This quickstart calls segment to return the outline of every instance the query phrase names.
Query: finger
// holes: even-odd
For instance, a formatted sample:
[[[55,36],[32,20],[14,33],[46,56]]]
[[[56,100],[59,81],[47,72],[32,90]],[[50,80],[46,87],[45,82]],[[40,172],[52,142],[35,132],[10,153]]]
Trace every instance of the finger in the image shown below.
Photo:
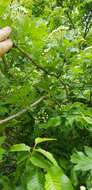
[[[10,27],[6,27],[2,29],[0,29],[0,41],[2,41],[6,40],[9,36],[11,32],[11,28]]]
[[[5,53],[9,51],[9,49],[11,49],[13,45],[13,44],[12,40],[8,39],[8,40],[1,42],[0,43],[0,57]]]

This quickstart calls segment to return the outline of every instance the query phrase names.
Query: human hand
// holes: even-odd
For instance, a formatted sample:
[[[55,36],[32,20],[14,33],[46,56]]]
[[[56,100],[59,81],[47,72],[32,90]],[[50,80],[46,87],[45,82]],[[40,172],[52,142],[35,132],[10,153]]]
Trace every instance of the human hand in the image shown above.
[[[11,28],[10,27],[6,27],[2,29],[0,29],[0,56],[1,58],[4,54],[5,53],[7,52],[12,48],[13,44],[12,40],[8,38],[10,37],[9,36],[11,32]]]

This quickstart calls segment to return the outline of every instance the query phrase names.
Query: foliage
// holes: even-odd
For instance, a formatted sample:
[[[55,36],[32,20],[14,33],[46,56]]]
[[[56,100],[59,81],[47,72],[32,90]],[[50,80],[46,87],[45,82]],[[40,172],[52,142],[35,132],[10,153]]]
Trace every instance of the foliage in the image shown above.
[[[92,188],[92,132],[92,48],[92,0],[49,0],[6,0],[8,1],[0,0],[0,26],[3,27],[7,25],[12,26],[12,33],[11,37],[14,43],[12,50],[5,55],[0,61],[0,189],[3,190],[59,190],[79,190],[80,186],[84,186],[89,190]]]

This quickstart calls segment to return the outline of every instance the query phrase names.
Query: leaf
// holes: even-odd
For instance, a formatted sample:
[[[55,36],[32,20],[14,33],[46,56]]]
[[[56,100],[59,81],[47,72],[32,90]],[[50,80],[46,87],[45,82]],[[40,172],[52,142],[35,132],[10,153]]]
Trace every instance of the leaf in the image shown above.
[[[92,46],[88,47],[83,50],[86,51],[91,50],[92,52]]]
[[[61,120],[60,116],[55,117],[51,118],[48,122],[47,127],[59,126],[61,124]]]
[[[48,122],[41,125],[40,126],[41,128],[46,129],[52,127],[56,127],[60,125],[61,123],[61,117],[59,116],[55,117],[53,117],[48,120]]]
[[[85,121],[89,124],[92,125],[92,118],[87,116],[82,116]]]
[[[30,147],[24,144],[16,144],[12,146],[10,150],[11,152],[15,152],[26,151],[30,152]]]
[[[41,171],[36,168],[34,171],[34,172],[31,173],[30,179],[27,184],[27,190],[43,190],[44,188],[43,183],[44,185],[43,178],[44,180],[43,175],[42,171]]]
[[[24,161],[30,158],[30,156],[29,152],[26,151],[24,152],[25,151],[21,152],[17,155],[17,163],[16,161],[17,165],[23,164],[22,163],[24,162],[26,162]]]
[[[61,168],[53,166],[53,167],[50,168],[45,176],[46,178],[45,186],[45,190],[73,190],[72,184],[70,180],[68,178],[63,172],[61,169]]]
[[[0,106],[0,115],[5,115],[3,114],[8,113],[8,109],[5,107],[4,106]]]
[[[87,146],[85,146],[85,152],[88,157],[90,157],[91,160],[92,158],[92,148]]]
[[[0,0],[0,15],[4,13],[5,11],[5,10],[9,4],[10,2],[10,0]]]
[[[4,155],[6,151],[4,149],[0,147],[0,160],[2,160],[3,156]]]
[[[46,159],[39,153],[37,152],[33,152],[31,156],[30,160],[34,166],[35,166],[48,170],[49,167],[51,167],[51,163]]]
[[[42,156],[45,156],[48,160],[52,162],[53,165],[58,166],[57,162],[56,161],[51,153],[40,148],[38,149],[36,149],[34,150],[40,153],[44,155]]]
[[[35,145],[36,145],[40,143],[48,141],[53,141],[57,139],[53,138],[41,138],[39,137],[35,139]]]
[[[89,147],[85,147],[85,153],[82,152],[78,152],[78,151],[74,153],[73,154],[71,157],[72,164],[73,162],[75,164],[74,169],[76,170],[87,171],[92,169],[92,149]]]
[[[2,145],[5,141],[6,136],[5,138],[5,136],[1,136],[0,139],[0,145]]]

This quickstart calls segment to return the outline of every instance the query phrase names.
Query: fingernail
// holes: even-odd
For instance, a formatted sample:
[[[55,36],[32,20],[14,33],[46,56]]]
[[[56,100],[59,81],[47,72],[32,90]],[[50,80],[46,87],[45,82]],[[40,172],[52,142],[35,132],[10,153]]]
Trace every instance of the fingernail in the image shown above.
[[[5,30],[10,33],[11,32],[11,28],[10,27],[6,27]]]

